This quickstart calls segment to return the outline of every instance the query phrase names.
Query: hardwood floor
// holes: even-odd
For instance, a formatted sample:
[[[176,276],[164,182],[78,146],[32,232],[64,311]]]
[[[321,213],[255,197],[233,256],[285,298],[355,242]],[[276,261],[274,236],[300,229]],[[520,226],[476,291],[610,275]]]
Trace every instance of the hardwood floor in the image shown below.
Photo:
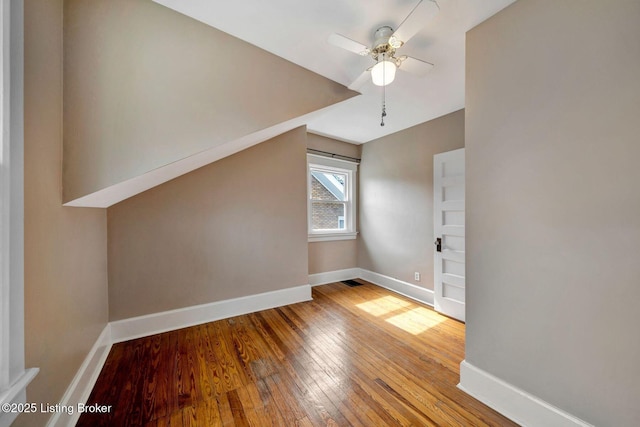
[[[413,301],[363,281],[363,286],[352,287],[339,283],[313,287],[313,301],[264,311],[134,340],[114,345],[87,404],[113,405],[109,414],[82,414],[78,426],[330,426],[511,426],[515,424],[456,388],[459,378],[459,364],[464,356],[464,325]]]

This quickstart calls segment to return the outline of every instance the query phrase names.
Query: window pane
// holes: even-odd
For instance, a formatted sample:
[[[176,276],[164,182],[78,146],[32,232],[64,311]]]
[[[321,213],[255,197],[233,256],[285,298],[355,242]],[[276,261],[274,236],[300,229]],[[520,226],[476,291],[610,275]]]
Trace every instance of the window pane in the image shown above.
[[[311,170],[311,196],[313,200],[340,201],[345,201],[345,190],[347,182],[347,175],[345,174]]]
[[[345,219],[345,206],[343,203],[335,202],[312,202],[312,210],[311,214],[312,226],[312,230],[321,230],[325,229],[340,230],[346,229]]]

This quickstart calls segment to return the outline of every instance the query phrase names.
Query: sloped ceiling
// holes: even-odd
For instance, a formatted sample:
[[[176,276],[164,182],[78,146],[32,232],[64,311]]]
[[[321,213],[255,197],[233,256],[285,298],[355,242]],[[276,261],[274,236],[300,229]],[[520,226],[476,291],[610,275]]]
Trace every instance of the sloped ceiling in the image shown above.
[[[66,0],[64,14],[64,199],[67,206],[106,207],[223,157],[305,124],[327,107],[359,95],[337,83],[227,34],[148,0]]]
[[[367,68],[373,64],[371,58],[358,56],[329,44],[327,40],[330,34],[338,33],[367,45],[372,43],[374,30],[384,24],[396,28],[420,0],[334,0],[312,1],[286,0],[245,0],[232,2],[219,0],[153,0],[159,3],[203,22],[346,86],[350,84]],[[403,53],[435,64],[435,68],[423,79],[400,71],[394,82],[387,87],[387,115],[385,127],[380,127],[381,89],[369,83],[360,89],[363,95],[337,105],[309,121],[308,129],[312,132],[350,142],[363,143],[401,130],[457,110],[464,107],[464,51],[465,32],[515,1],[513,0],[437,0],[441,12],[430,22],[425,22],[424,29],[398,51]]]
[[[345,88],[374,62],[329,44],[327,38],[336,32],[370,46],[375,28],[386,25],[396,28],[421,0],[327,0],[319,1],[279,0],[245,0],[238,2],[215,0],[67,0],[64,13],[64,200],[68,206],[106,207],[228,155],[304,124],[313,133],[360,144],[413,126],[464,107],[464,46],[465,32],[514,1],[510,0],[439,0],[440,12],[415,36],[399,52],[435,63],[435,69],[423,79],[399,71],[396,81],[387,87],[387,126],[380,127],[381,89],[369,83],[360,88],[361,96]]]

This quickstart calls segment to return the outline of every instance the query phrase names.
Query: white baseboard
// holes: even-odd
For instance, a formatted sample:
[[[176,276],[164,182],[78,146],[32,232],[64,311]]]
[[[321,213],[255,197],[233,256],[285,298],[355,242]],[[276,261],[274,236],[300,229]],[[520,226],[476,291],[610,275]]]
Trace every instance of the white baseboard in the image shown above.
[[[434,291],[414,285],[394,278],[377,273],[364,269],[359,269],[360,273],[359,277],[370,282],[387,289],[428,305],[433,307],[434,301]]]
[[[311,300],[311,288],[309,284],[300,286],[253,295],[189,307],[110,322],[112,342],[115,343],[200,324],[267,309]]]
[[[517,423],[525,427],[530,426],[579,427],[593,427],[592,425],[568,413],[563,411],[544,401],[464,361],[460,364],[460,381],[458,388]]]
[[[366,280],[374,284],[433,307],[434,301],[433,291],[387,276],[364,269],[360,268],[351,268],[349,269],[337,270],[309,275],[309,282],[311,286],[315,286],[347,280],[359,278]]]
[[[361,273],[361,268],[348,268],[350,269],[345,269],[313,274],[309,274],[309,285],[314,286],[320,285],[348,280],[355,279],[359,277]]]
[[[112,344],[110,332],[110,325],[107,324],[89,352],[62,398],[59,404],[62,406],[75,408],[75,410],[66,412],[65,411],[57,412],[50,418],[47,427],[61,427],[72,426],[76,424],[80,415],[77,410],[78,403],[86,403],[109,353]]]

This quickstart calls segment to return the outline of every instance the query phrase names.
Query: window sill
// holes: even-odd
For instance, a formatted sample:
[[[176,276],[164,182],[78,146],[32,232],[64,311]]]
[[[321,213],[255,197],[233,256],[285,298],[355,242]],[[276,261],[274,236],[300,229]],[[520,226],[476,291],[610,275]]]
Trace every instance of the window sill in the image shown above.
[[[32,368],[24,371],[22,375],[6,390],[0,394],[0,404],[3,408],[8,404],[10,409],[12,404],[22,404],[26,403],[26,395],[25,393],[27,385],[31,382],[38,372],[39,368]],[[21,411],[7,411],[3,409],[0,413],[0,426],[9,426]]]
[[[356,239],[358,232],[347,232],[345,233],[316,233],[308,235],[308,242],[334,241],[345,240],[352,240]]]

